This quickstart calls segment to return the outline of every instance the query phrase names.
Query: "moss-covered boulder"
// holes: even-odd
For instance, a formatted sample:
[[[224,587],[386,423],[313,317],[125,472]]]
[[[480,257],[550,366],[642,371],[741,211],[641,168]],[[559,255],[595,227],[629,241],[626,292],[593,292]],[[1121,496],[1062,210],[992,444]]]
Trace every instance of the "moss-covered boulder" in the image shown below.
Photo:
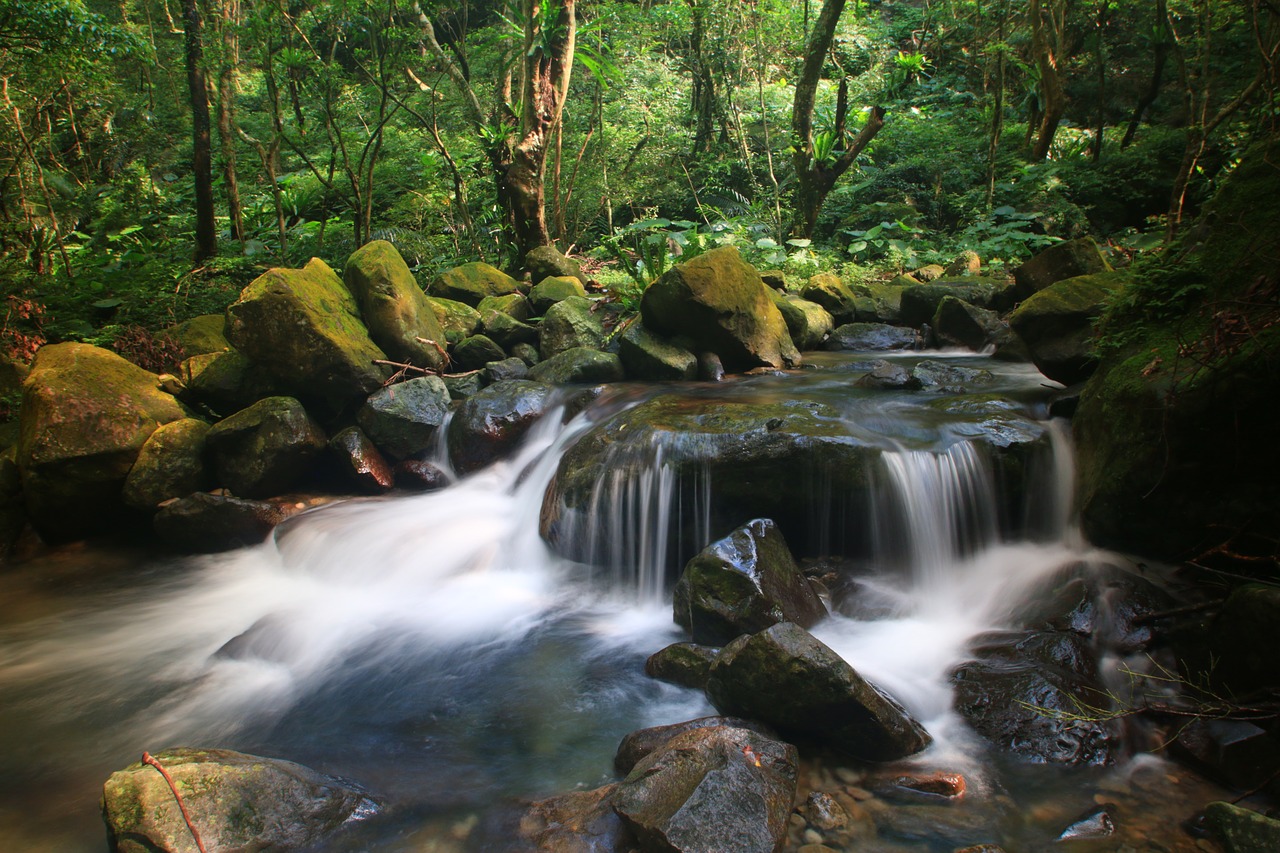
[[[742,634],[754,633],[779,622],[792,622],[808,628],[827,616],[827,610],[814,589],[800,571],[781,533],[770,519],[755,519],[736,529],[726,537],[710,544],[687,564],[673,593],[673,610],[675,621],[689,631],[694,643],[722,646]]]
[[[483,369],[486,364],[506,358],[507,354],[503,347],[485,334],[475,334],[464,339],[455,346],[452,353],[452,361],[454,369],[461,371],[475,371]]]
[[[370,338],[393,360],[422,367],[439,368],[444,364],[445,333],[424,293],[394,245],[387,241],[377,240],[364,245],[349,257],[344,270],[343,281],[356,299]]]
[[[1009,315],[1009,325],[1026,345],[1037,368],[1048,377],[1067,385],[1085,381],[1097,365],[1093,327],[1095,321],[1103,312],[1108,300],[1126,285],[1127,275],[1121,271],[1065,279],[1048,286],[1026,300]]]
[[[475,333],[480,328],[481,318],[478,310],[470,305],[451,299],[428,297],[428,301],[450,344],[455,344],[459,341]]]
[[[1110,271],[1111,267],[1102,255],[1093,239],[1088,236],[1074,240],[1061,242],[1047,248],[1013,270],[1013,274],[1018,287],[1019,298],[1026,298],[1059,281],[1080,276],[1093,275]]]
[[[461,474],[473,472],[507,456],[515,449],[530,427],[546,413],[554,397],[554,389],[550,385],[528,380],[515,380],[494,385],[466,398],[458,408],[448,425],[447,432],[450,461],[455,471]]]
[[[514,293],[506,295],[485,297],[477,304],[476,308],[482,315],[487,311],[492,310],[505,314],[514,319],[523,322],[529,320],[534,314],[533,303],[522,293]]]
[[[1258,853],[1280,849],[1280,821],[1233,803],[1219,801],[1210,804],[1204,809],[1205,824],[1214,837],[1222,844],[1226,853]]]
[[[204,459],[206,438],[210,428],[208,424],[198,419],[184,418],[161,426],[147,439],[128,475],[122,493],[125,503],[136,509],[150,511],[166,500],[187,495],[207,487],[209,478]]]
[[[929,745],[933,739],[900,705],[862,677],[836,653],[800,626],[782,622],[753,635],[743,635],[725,647],[712,665],[706,688],[707,696],[720,713],[762,721],[786,737],[805,743],[822,745],[862,760],[889,761],[915,754]]]
[[[230,344],[224,334],[225,314],[215,314],[198,316],[166,328],[165,333],[179,344],[188,357],[205,354],[221,352],[229,348]]]
[[[224,351],[194,356],[185,360],[180,366],[179,375],[185,385],[178,394],[184,403],[217,416],[226,416],[249,406],[261,399],[280,394],[279,383],[267,370],[236,350],[230,349]]]
[[[697,372],[697,358],[695,354],[677,343],[652,333],[645,328],[643,321],[637,318],[620,337],[618,353],[628,378],[656,381],[681,381],[694,379]]]
[[[844,284],[838,276],[832,273],[819,273],[809,278],[800,290],[800,296],[804,299],[819,305],[832,315],[835,324],[853,322],[857,308],[856,295]]]
[[[161,751],[153,757],[175,782],[208,850],[254,850],[311,848],[348,821],[372,814],[377,806],[361,792],[340,781],[291,762],[223,750],[183,749]],[[121,853],[146,853],[195,849],[191,834],[165,777],[154,767],[139,762],[111,775],[103,787],[102,809],[112,849]]]
[[[767,292],[781,313],[795,346],[802,351],[818,349],[834,327],[834,321],[832,315],[820,305],[793,294],[784,294],[770,287]]]
[[[535,344],[539,342],[539,330],[519,320],[507,313],[491,308],[482,308],[481,313],[483,335],[508,351],[517,344]]]
[[[852,322],[896,324],[900,322],[902,293],[907,284],[919,284],[908,276],[900,276],[888,283],[874,282],[853,283],[848,287],[854,296],[855,313]]]
[[[964,250],[945,267],[943,274],[948,277],[973,276],[981,274],[982,262],[980,255],[976,252],[971,250]]]
[[[428,291],[431,296],[453,300],[475,307],[486,297],[501,296],[519,292],[519,282],[491,265],[481,262],[471,262],[439,274],[430,284]]]
[[[188,416],[176,399],[159,388],[157,376],[104,349],[77,342],[45,346],[38,351],[23,389],[16,460],[21,474],[28,515],[39,533],[50,541],[65,541],[117,528],[121,520],[123,485],[145,442],[159,426]]]
[[[259,498],[282,494],[295,485],[307,474],[327,443],[324,431],[307,413],[298,400],[287,397],[272,397],[260,401],[213,426],[205,439],[216,483],[227,488],[238,497]]]
[[[356,300],[329,266],[314,258],[302,270],[272,269],[246,287],[237,301],[227,308],[226,335],[235,348],[274,377],[280,389],[326,415],[335,415],[360,403],[383,383],[387,371],[373,362],[386,359],[386,355],[371,339],[361,320]]]
[[[645,663],[645,673],[653,678],[700,690],[704,688],[712,663],[719,652],[720,648],[693,643],[683,642],[669,645],[649,656]],[[630,772],[629,767],[625,769],[619,768],[619,772]]]
[[[693,341],[694,349],[716,352],[728,370],[744,370],[759,366],[779,367],[799,365],[800,358],[781,314],[768,295],[767,289],[755,268],[743,261],[735,247],[728,246],[711,250],[673,268],[658,278],[645,292],[641,301],[641,314],[646,327],[656,333],[672,336],[686,336]]]
[[[531,281],[540,282],[548,277],[572,277],[585,285],[586,279],[579,263],[560,252],[553,246],[543,246],[534,248],[527,252],[524,261],[525,270],[529,272]]]
[[[168,501],[160,506],[152,521],[152,526],[159,539],[173,549],[188,553],[214,553],[261,544],[275,527],[296,511],[292,506],[276,501],[249,500],[222,494],[196,492],[184,497]]]
[[[963,347],[977,352],[1007,338],[1009,331],[1008,324],[1002,321],[997,312],[971,305],[949,294],[940,303],[931,323],[937,344],[946,347]]]
[[[587,383],[594,384],[621,381],[624,377],[624,370],[618,355],[586,347],[575,347],[545,359],[528,370],[529,379],[553,385],[578,384]]]
[[[1280,645],[1280,588],[1264,584],[1254,583],[1244,585],[1232,591],[1210,626],[1209,652],[1212,663],[1210,677],[1231,695],[1252,695],[1280,689],[1280,661],[1274,652]]]
[[[340,483],[350,490],[360,494],[380,494],[390,490],[395,484],[393,468],[374,444],[358,427],[348,427],[332,437],[329,442],[329,454],[337,471]]]
[[[952,279],[942,278],[930,283],[904,287],[901,294],[899,323],[916,328],[931,322],[944,298],[949,295],[979,307],[1002,312],[1012,308],[1016,300],[1014,285],[1007,280],[987,277],[963,277]]]
[[[586,298],[587,294],[582,282],[576,277],[569,275],[553,275],[541,279],[531,290],[529,296],[533,311],[538,315],[544,315],[553,305],[570,297]]]
[[[558,302],[548,309],[539,327],[539,338],[538,347],[543,359],[548,358],[577,347],[601,348],[607,336],[598,302],[587,298],[572,296]]]

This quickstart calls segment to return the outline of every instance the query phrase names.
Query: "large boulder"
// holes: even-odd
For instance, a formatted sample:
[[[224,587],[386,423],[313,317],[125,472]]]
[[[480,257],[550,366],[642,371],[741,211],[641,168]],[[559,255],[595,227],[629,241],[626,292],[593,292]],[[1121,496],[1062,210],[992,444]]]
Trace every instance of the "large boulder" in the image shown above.
[[[1006,280],[986,277],[963,277],[955,279],[939,279],[931,283],[906,286],[902,289],[899,321],[904,325],[918,328],[932,321],[942,300],[949,295],[976,306],[1001,312],[1009,310],[1016,300],[1014,286]]]
[[[1108,300],[1125,286],[1128,276],[1120,271],[1061,280],[1041,290],[1026,300],[1009,315],[1009,324],[1026,345],[1037,368],[1051,379],[1070,385],[1087,379],[1096,367],[1096,360],[1093,327],[1095,321],[1103,312]]]
[[[599,306],[597,302],[587,298],[574,296],[561,300],[548,309],[539,327],[539,350],[543,358],[548,358],[570,349],[578,347],[601,348],[607,336],[602,319],[597,310]]]
[[[529,298],[520,292],[498,296],[486,297],[479,302],[475,309],[483,316],[487,311],[492,310],[507,315],[513,319],[523,322],[528,320],[534,315],[533,306]]]
[[[393,360],[422,367],[439,368],[444,365],[445,333],[424,293],[394,245],[387,241],[377,240],[366,244],[350,256],[344,269],[343,280],[356,299],[370,338]]]
[[[193,553],[213,553],[260,544],[278,524],[285,520],[295,509],[278,501],[260,501],[237,498],[229,495],[196,492],[185,497],[168,501],[160,507],[153,519],[152,526],[160,540],[176,550]]]
[[[1019,298],[1025,299],[1057,282],[1070,278],[1107,272],[1112,270],[1092,238],[1084,237],[1075,240],[1060,242],[1043,250],[1013,270],[1013,275],[1017,283]]]
[[[828,312],[836,323],[849,323],[855,320],[857,309],[857,298],[854,292],[842,282],[838,276],[832,273],[820,273],[813,276],[801,287],[800,296],[807,301],[817,304]]]
[[[719,653],[720,648],[688,643],[673,643],[646,658],[645,671],[650,677],[676,684],[701,690],[705,687],[711,664]]]
[[[406,459],[422,455],[436,445],[438,431],[447,419],[451,402],[449,390],[439,376],[422,376],[383,388],[371,395],[357,414],[357,423],[378,448],[396,459]]]
[[[634,840],[612,807],[616,784],[611,784],[589,791],[576,791],[531,803],[519,822],[519,838],[539,853],[618,853],[632,848]]]
[[[482,308],[481,313],[483,335],[492,340],[506,351],[519,344],[535,344],[539,342],[539,330],[507,313],[493,308]]]
[[[447,428],[447,436],[451,466],[461,475],[476,471],[506,456],[513,451],[530,427],[546,413],[555,394],[552,386],[529,380],[513,380],[491,386],[465,399],[456,411]]]
[[[165,329],[165,334],[178,343],[187,357],[225,351],[230,345],[224,334],[225,322],[225,314],[199,315]]]
[[[1231,592],[1211,626],[1209,637],[1210,652],[1217,664],[1210,669],[1214,682],[1236,696],[1280,690],[1280,661],[1274,652],[1280,645],[1280,588],[1270,584],[1253,583],[1242,585]]]
[[[796,347],[802,351],[816,350],[835,326],[833,317],[825,308],[816,303],[791,294],[783,294],[772,288],[767,289],[768,294],[781,313]]]
[[[874,282],[860,282],[848,286],[854,297],[855,313],[852,320],[857,322],[894,324],[900,322],[902,293],[905,285],[919,283],[906,276],[900,276],[888,283]]]
[[[675,621],[689,631],[695,644],[722,645],[743,634],[753,633],[780,622],[790,622],[808,628],[827,616],[826,607],[798,567],[781,533],[770,519],[756,519],[743,525],[724,538],[710,544],[687,564],[673,594],[673,609]]]
[[[154,757],[173,780],[207,850],[255,850],[311,848],[348,821],[360,819],[376,811],[376,804],[361,792],[340,781],[291,762],[223,750],[179,749],[158,752]],[[102,808],[112,849],[121,853],[148,853],[194,849],[192,835],[165,777],[156,767],[139,762],[112,774],[103,787]]]
[[[618,354],[629,378],[656,381],[694,380],[697,372],[697,356],[687,349],[660,336],[654,334],[644,327],[643,323],[638,317],[620,337]]]
[[[781,735],[831,748],[861,760],[889,761],[915,754],[931,744],[931,737],[900,705],[862,677],[837,654],[798,625],[781,622],[754,635],[742,636],[725,647],[712,666],[706,689],[707,696],[719,712],[761,721],[775,728]]]
[[[1002,321],[997,312],[975,306],[948,294],[940,303],[931,323],[937,343],[945,347],[962,347],[979,352],[989,345],[1000,343],[1007,339],[1009,332],[1008,324]]]
[[[570,277],[585,285],[586,279],[578,262],[564,255],[552,246],[540,246],[527,251],[524,261],[525,268],[530,274],[531,281],[540,282],[549,277]]]
[[[798,756],[794,747],[747,729],[711,725],[685,731],[639,761],[614,792],[613,807],[645,851],[678,851],[682,853],[708,853],[731,850],[735,853],[776,853],[784,842],[797,785]]]
[[[217,416],[225,416],[240,410],[265,397],[280,395],[278,383],[261,367],[236,350],[231,349],[220,352],[198,355],[187,359],[181,364],[179,375],[184,385],[178,396],[184,403]]]
[[[529,369],[528,374],[531,379],[550,384],[601,383],[621,381],[624,377],[624,370],[618,355],[586,347],[574,347],[547,358]]]
[[[914,329],[877,323],[847,323],[836,328],[825,342],[824,349],[834,351],[889,351],[914,349],[920,341],[920,336]]]
[[[1258,853],[1280,849],[1280,821],[1234,803],[1220,801],[1209,804],[1205,809],[1205,823],[1215,838],[1221,842],[1226,853]]]
[[[455,346],[452,354],[454,368],[461,371],[481,370],[488,362],[499,361],[507,357],[506,351],[494,340],[483,334],[475,334],[464,339]]]
[[[622,777],[627,776],[642,759],[665,746],[675,737],[689,731],[700,728],[723,727],[745,729],[776,739],[776,734],[768,726],[736,717],[708,716],[665,725],[651,727],[635,730],[624,736],[615,753],[613,764],[615,772]]]
[[[694,349],[716,352],[728,370],[744,370],[759,366],[788,367],[799,364],[800,358],[781,314],[768,295],[764,284],[755,268],[743,261],[735,247],[727,246],[714,249],[676,266],[658,278],[645,292],[641,300],[641,314],[646,327],[657,333],[670,336],[685,335],[693,341]]]
[[[50,541],[65,541],[113,529],[121,519],[121,489],[145,442],[159,426],[188,416],[176,399],[159,388],[157,376],[104,349],[77,343],[49,345],[38,350],[23,388],[16,461],[21,474],[28,515],[39,533]]]
[[[155,430],[144,444],[126,479],[122,494],[125,503],[134,508],[145,511],[152,511],[162,502],[171,498],[186,496],[207,487],[208,475],[204,461],[205,442],[210,426],[199,419],[185,418],[161,426]]]
[[[287,397],[272,397],[260,401],[213,426],[205,439],[216,482],[239,497],[260,498],[281,494],[297,484],[311,469],[312,464],[326,446],[326,436],[322,428],[311,418],[298,400]]]
[[[355,299],[329,266],[314,258],[302,270],[274,269],[260,276],[242,291],[240,298],[227,309],[226,336],[237,349],[275,378],[281,391],[306,402],[327,415],[335,415],[358,404],[383,383],[386,371],[373,362],[386,359],[386,354],[374,344],[361,321]]]
[[[535,314],[542,315],[554,305],[559,302],[571,297],[587,298],[587,294],[582,282],[576,277],[568,275],[553,275],[539,280],[530,292],[529,297]]]
[[[463,302],[445,298],[428,297],[428,302],[444,332],[446,338],[452,345],[477,332],[481,324],[481,316],[476,308]]]
[[[458,301],[473,307],[477,306],[485,297],[506,295],[519,292],[519,282],[491,265],[481,262],[471,262],[439,274],[430,284],[428,291],[431,296]]]

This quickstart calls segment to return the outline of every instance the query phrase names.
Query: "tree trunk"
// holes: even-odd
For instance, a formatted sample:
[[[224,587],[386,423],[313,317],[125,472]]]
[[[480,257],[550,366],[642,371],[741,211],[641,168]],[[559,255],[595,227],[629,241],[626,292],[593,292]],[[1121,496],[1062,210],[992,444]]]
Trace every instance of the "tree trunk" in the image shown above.
[[[1171,44],[1169,33],[1167,27],[1167,0],[1156,0],[1154,33],[1156,39],[1153,49],[1152,73],[1149,84],[1137,103],[1121,143],[1121,150],[1125,149],[1131,143],[1146,112],[1160,94],[1165,69]]]
[[[195,190],[196,240],[195,262],[199,264],[217,254],[217,239],[212,180],[211,129],[208,94],[203,65],[203,26],[198,0],[183,0],[184,36],[187,78],[192,111],[193,156],[192,161]]]
[[[236,89],[236,69],[239,61],[238,52],[239,5],[237,0],[222,0],[221,23],[223,53],[219,78],[218,95],[218,127],[223,165],[223,177],[232,237],[243,244],[245,239],[242,210],[238,187],[237,166],[234,126],[234,109]]]
[[[695,156],[710,151],[716,106],[716,97],[714,79],[710,65],[704,54],[705,28],[705,10],[702,0],[690,0],[692,15],[692,27],[690,43],[690,67],[692,79],[692,108],[695,130],[692,152]]]
[[[1040,162],[1048,157],[1056,131],[1065,111],[1065,93],[1058,65],[1066,3],[1065,0],[1048,0],[1048,9],[1042,8],[1041,0],[1031,0],[1028,11],[1032,29],[1032,51],[1037,67],[1040,71],[1041,107],[1035,142],[1030,154],[1031,162]]]

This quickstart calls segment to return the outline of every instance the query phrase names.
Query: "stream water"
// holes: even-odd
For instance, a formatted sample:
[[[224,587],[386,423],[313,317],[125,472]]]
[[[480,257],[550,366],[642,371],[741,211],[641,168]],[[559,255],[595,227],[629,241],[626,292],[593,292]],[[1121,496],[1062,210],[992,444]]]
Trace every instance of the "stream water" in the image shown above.
[[[619,738],[634,729],[713,713],[700,693],[648,679],[641,670],[646,656],[681,637],[669,611],[676,529],[715,537],[705,506],[714,484],[688,502],[657,447],[645,477],[599,473],[608,506],[598,506],[589,563],[558,558],[538,535],[543,496],[566,447],[657,389],[620,389],[601,398],[566,423],[553,414],[534,429],[517,456],[433,494],[344,501],[294,517],[261,546],[216,556],[176,559],[97,545],[50,551],[0,572],[0,850],[80,852],[106,849],[97,801],[105,777],[149,751],[175,746],[216,746],[289,759],[361,784],[385,807],[321,849],[399,851],[500,849],[523,800],[605,784]],[[935,747],[903,766],[964,772],[972,792],[948,819],[1011,851],[1047,848],[1070,821],[1103,799],[1118,803],[1122,833],[1097,849],[1198,850],[1176,824],[1214,795],[1201,781],[1155,757],[1141,756],[1112,769],[1072,770],[1008,762],[985,747],[952,713],[947,677],[973,635],[1009,624],[1038,582],[1069,564],[1125,565],[1122,558],[1090,549],[1070,525],[1070,448],[1064,426],[1046,421],[1050,383],[1026,366],[934,352],[928,357],[993,373],[980,390],[1016,416],[1014,427],[1046,430],[1014,514],[978,440],[990,424],[938,411],[939,392],[856,391],[866,358],[816,354],[812,371],[661,391],[740,400],[815,399],[838,408],[850,432],[883,448],[861,544],[833,614],[814,633],[903,704],[936,736]],[[904,810],[861,844],[858,850],[952,850],[960,837]],[[810,786],[856,781],[865,769],[807,768]]]

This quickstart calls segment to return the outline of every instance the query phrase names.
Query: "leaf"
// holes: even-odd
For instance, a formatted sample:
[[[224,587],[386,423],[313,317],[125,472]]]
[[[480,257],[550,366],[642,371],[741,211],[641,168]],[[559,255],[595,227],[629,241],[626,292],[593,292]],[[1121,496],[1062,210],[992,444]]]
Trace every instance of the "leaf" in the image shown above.
[[[868,246],[868,242],[865,240],[859,240],[849,244],[848,251],[852,254],[856,254],[865,251]]]
[[[811,246],[812,242],[810,239],[802,238],[795,238],[786,240],[787,244],[799,248],[806,248]]]
[[[879,236],[883,230],[884,226],[883,223],[866,230],[864,237],[868,240],[872,240]]]

